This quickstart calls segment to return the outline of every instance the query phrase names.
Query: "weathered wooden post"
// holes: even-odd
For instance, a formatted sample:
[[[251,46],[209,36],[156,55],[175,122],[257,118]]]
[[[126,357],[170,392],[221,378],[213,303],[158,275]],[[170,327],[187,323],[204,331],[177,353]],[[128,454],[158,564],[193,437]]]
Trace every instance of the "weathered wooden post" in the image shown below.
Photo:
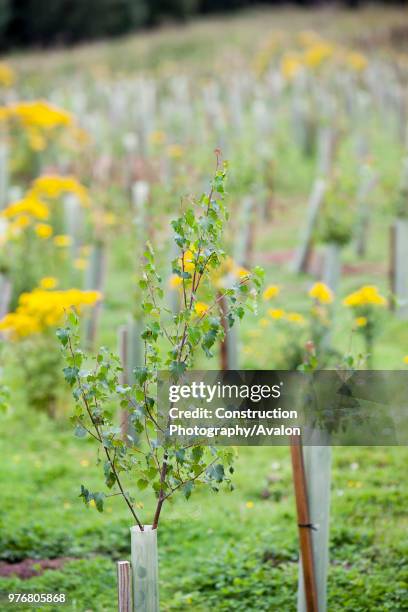
[[[306,272],[312,244],[314,231],[318,217],[319,212],[321,208],[326,190],[326,183],[324,179],[318,178],[315,182],[310,196],[307,208],[307,218],[304,230],[300,240],[300,245],[295,257],[293,264],[293,268],[296,273]]]
[[[298,611],[303,610],[307,612],[321,612],[318,602],[318,595],[316,583],[315,568],[315,562],[314,558],[315,554],[312,539],[312,530],[314,526],[312,522],[309,507],[308,485],[305,471],[304,458],[302,450],[302,441],[300,436],[292,436],[290,443],[293,476],[299,535],[300,546],[299,575],[298,606]]]
[[[117,578],[118,600],[118,612],[132,612],[132,590],[131,567],[130,563],[127,561],[117,561]]]
[[[329,435],[324,432],[313,432],[308,444],[303,447],[303,458],[309,506],[309,531],[312,543],[317,600],[317,612],[327,612],[327,578],[329,559],[329,531],[331,474],[332,452]],[[304,565],[300,565],[297,612],[309,612],[308,601],[308,595],[306,591],[304,577]],[[316,441],[319,445],[313,445],[313,435],[317,437]]]

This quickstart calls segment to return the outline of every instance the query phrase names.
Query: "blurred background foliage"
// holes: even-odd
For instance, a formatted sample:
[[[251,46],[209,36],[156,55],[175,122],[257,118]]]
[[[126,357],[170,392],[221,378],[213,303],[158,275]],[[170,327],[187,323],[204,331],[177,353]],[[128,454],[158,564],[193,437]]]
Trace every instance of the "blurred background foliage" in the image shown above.
[[[0,0],[0,49],[4,50],[27,46],[42,46],[72,44],[81,41],[125,34],[140,28],[157,26],[164,22],[185,20],[195,15],[225,12],[248,7],[258,7],[262,5],[277,5],[288,4],[279,0],[51,0]],[[299,0],[293,4],[308,6],[334,5],[334,3],[321,0]],[[360,0],[343,0],[340,4],[356,8],[365,3]],[[407,5],[407,0],[401,0],[393,4]]]

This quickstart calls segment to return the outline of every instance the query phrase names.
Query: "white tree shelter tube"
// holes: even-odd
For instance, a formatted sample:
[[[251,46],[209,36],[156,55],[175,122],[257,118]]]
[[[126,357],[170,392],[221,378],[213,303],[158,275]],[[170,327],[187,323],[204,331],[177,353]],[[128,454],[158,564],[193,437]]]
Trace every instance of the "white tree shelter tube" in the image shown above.
[[[133,608],[134,612],[159,612],[158,566],[157,533],[157,529],[153,530],[150,525],[145,525],[142,532],[137,525],[131,528],[131,558],[133,590]]]
[[[327,612],[327,577],[329,561],[329,526],[330,504],[330,494],[332,451],[328,434],[327,436],[327,446],[303,446],[305,471],[307,484],[310,519],[312,527],[312,539],[316,586],[318,598],[318,612]],[[302,566],[300,561],[299,566],[299,578],[297,612],[307,612]],[[323,434],[319,433],[319,437],[323,442]]]

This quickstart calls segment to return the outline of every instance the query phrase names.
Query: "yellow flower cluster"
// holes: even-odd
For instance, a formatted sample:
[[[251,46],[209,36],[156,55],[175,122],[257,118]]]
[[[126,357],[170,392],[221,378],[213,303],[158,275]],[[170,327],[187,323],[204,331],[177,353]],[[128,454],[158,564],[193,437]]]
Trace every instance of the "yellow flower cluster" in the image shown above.
[[[321,304],[329,304],[333,302],[334,296],[332,291],[325,283],[321,282],[316,282],[309,291],[309,296],[311,297]]]
[[[280,67],[282,75],[288,80],[293,80],[303,68],[314,70],[318,69],[330,60],[337,61],[356,72],[361,72],[366,69],[368,62],[366,57],[359,52],[346,50],[341,47],[321,38],[315,32],[302,32],[298,37],[298,42],[301,49],[296,48],[283,54]]]
[[[71,193],[77,196],[83,206],[89,205],[89,195],[87,189],[72,176],[44,175],[36,179],[27,193],[21,200],[12,203],[8,206],[0,213],[0,217],[4,217],[10,224],[9,230],[12,236],[19,230],[24,229],[34,221],[45,221],[50,217],[50,212],[48,206],[42,199],[51,199],[58,198],[64,193]],[[34,228],[36,233],[39,238],[44,239],[50,238],[53,233],[53,228],[49,225],[45,223],[37,223]],[[55,237],[55,242],[57,246],[67,246],[67,236],[62,241],[59,237]]]
[[[81,203],[85,206],[89,205],[89,194],[87,189],[73,176],[49,175],[42,175],[33,182],[30,192],[34,197],[52,199],[57,199],[66,193],[70,193],[76,196]]]
[[[305,319],[303,315],[297,312],[285,312],[283,309],[277,308],[275,309],[268,309],[268,314],[273,320],[283,319],[291,323],[299,325],[305,325]]]
[[[73,117],[71,114],[43,100],[35,100],[26,102],[17,102],[6,106],[0,107],[0,122],[17,122],[23,126],[30,146],[33,150],[38,152],[44,150],[48,144],[47,138],[55,129],[67,127],[78,130]]]
[[[276,285],[270,285],[264,290],[263,294],[263,298],[266,302],[267,301],[276,297],[280,292],[280,287]]]
[[[323,41],[319,41],[310,46],[304,53],[304,61],[305,65],[312,68],[316,68],[320,66],[328,59],[334,54],[334,49],[333,45]]]
[[[194,306],[195,313],[199,316],[203,316],[208,310],[209,308],[208,304],[207,304],[203,302],[197,301]]]
[[[46,204],[29,194],[18,201],[11,204],[1,212],[1,216],[7,219],[14,219],[24,214],[39,220],[46,220],[49,216],[49,210]]]
[[[13,71],[6,63],[2,62],[0,62],[0,86],[6,87],[10,87],[14,84],[15,80],[15,75]]]
[[[63,319],[67,311],[72,308],[80,312],[86,307],[94,306],[101,298],[101,294],[96,291],[83,291],[76,289],[71,289],[63,291],[52,291],[39,287],[30,292],[21,294],[16,311],[8,314],[0,321],[0,331],[9,335],[11,339],[16,340],[35,334],[40,333],[48,328],[57,326]],[[41,280],[41,287],[47,286],[51,289],[57,283],[55,278],[49,277]]]
[[[51,130],[61,126],[70,126],[74,124],[74,120],[72,115],[66,111],[55,106],[44,100],[37,100],[26,102],[17,102],[1,108],[1,117],[4,119],[17,119],[26,127],[35,127],[47,130]]]
[[[343,300],[343,304],[348,307],[354,308],[362,306],[384,306],[387,304],[387,300],[380,294],[377,287],[373,285],[367,285],[362,287],[358,290],[350,294]]]
[[[285,79],[290,80],[294,79],[298,73],[302,70],[303,64],[300,54],[293,53],[289,53],[284,55],[281,62],[281,72]]]

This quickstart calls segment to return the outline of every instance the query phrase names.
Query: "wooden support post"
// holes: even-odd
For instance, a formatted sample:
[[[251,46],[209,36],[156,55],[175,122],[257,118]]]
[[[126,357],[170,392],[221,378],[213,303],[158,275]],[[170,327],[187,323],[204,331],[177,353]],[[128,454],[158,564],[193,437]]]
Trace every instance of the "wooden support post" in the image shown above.
[[[131,583],[131,564],[127,561],[117,561],[117,571],[118,593],[118,612],[132,612],[132,598],[131,594],[132,590]]]
[[[291,454],[298,524],[302,567],[303,568],[304,590],[305,595],[307,612],[319,612],[316,585],[313,553],[311,528],[306,479],[303,456],[302,441],[300,436],[291,436]]]

